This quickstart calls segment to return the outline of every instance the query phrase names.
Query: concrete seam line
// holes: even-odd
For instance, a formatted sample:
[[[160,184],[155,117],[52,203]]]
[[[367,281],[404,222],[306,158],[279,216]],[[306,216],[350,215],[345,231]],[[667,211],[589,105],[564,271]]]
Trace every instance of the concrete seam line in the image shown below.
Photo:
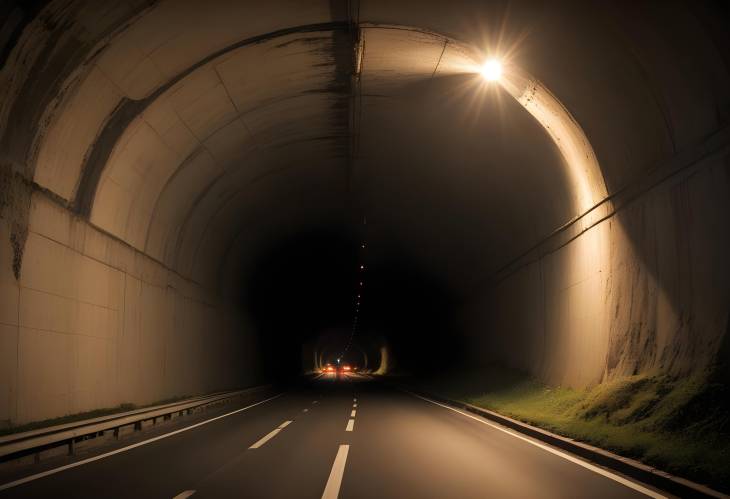
[[[496,423],[490,422],[471,414],[430,399],[409,391],[405,390],[409,394],[420,399],[462,415],[476,421],[489,426],[560,457],[596,473],[622,484],[647,496],[656,499],[667,499],[668,496],[659,493],[642,485],[577,457],[575,457],[555,448],[514,432]]]
[[[4,484],[0,485],[0,491],[5,490],[70,469],[99,460],[161,440],[169,437],[204,425],[265,403],[284,395],[281,393],[274,396],[236,410],[227,413],[165,434],[112,451],[56,468],[32,475]]]

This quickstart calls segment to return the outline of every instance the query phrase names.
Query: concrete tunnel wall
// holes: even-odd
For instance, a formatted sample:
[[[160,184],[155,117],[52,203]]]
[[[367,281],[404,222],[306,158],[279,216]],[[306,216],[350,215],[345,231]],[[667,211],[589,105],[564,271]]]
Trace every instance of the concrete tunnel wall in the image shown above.
[[[536,374],[552,383],[580,387],[627,375],[662,372],[677,375],[701,372],[721,360],[716,357],[723,341],[727,343],[730,266],[725,256],[730,248],[728,215],[730,211],[728,134],[727,37],[718,38],[705,17],[674,3],[655,10],[645,5],[630,9],[622,23],[621,37],[601,52],[608,70],[622,77],[611,81],[611,89],[602,89],[596,78],[603,77],[583,46],[559,62],[561,71],[572,71],[563,64],[585,65],[593,91],[588,93],[569,88],[578,81],[543,77],[549,88],[558,95],[585,131],[597,155],[610,194],[500,268],[486,283],[487,293],[467,306],[466,328],[504,332],[484,337],[480,353]],[[619,52],[630,49],[634,59],[626,63]]]
[[[203,8],[195,1],[128,2],[114,6],[70,0],[49,2],[34,12],[10,4],[2,32],[8,41],[0,84],[3,182],[0,257],[0,420],[19,423],[128,402],[141,403],[255,382],[257,374],[255,332],[227,300],[229,280],[252,242],[316,223],[341,223],[354,191],[374,219],[414,227],[413,253],[439,245],[444,254],[431,257],[466,295],[462,324],[477,362],[497,360],[532,372],[553,383],[584,386],[626,374],[657,371],[684,373],[711,365],[727,331],[730,282],[728,227],[728,122],[730,102],[727,35],[711,10],[678,2],[661,5],[560,4],[549,9],[540,2],[511,2],[508,17],[504,5],[465,1],[452,4],[364,1],[352,12],[333,2],[215,2]],[[577,169],[553,130],[536,120],[510,90],[488,90],[480,99],[439,98],[423,81],[440,91],[458,84],[479,95],[467,68],[495,46],[496,32],[506,40],[521,40],[506,61],[541,84],[566,109],[568,119],[584,133],[600,174]],[[468,235],[445,226],[437,238],[414,213],[425,206],[406,207],[377,192],[403,193],[412,182],[414,164],[420,177],[437,179],[474,228]],[[500,111],[502,122],[480,116],[460,127],[456,108],[472,114],[479,107]],[[469,251],[457,259],[448,252]]]

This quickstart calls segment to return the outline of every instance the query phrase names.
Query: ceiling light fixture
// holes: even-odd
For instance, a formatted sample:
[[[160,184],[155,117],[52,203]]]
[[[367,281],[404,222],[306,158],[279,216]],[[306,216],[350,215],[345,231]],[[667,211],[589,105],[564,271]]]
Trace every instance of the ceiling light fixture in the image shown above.
[[[497,81],[501,77],[502,73],[502,64],[498,60],[494,59],[488,59],[483,65],[481,71],[482,76],[489,81]]]

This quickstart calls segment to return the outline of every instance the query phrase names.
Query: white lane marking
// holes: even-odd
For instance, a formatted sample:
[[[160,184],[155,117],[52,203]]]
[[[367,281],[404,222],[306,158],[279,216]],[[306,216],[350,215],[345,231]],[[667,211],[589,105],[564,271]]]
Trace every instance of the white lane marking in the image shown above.
[[[280,428],[276,428],[263,437],[259,440],[250,446],[249,449],[257,449],[264,445],[267,442],[278,434],[281,430]]]
[[[317,404],[318,402],[319,401],[315,400],[311,403],[313,404]]]
[[[357,408],[357,403],[353,403],[353,408]]]
[[[357,398],[353,398],[353,402],[357,402]]]
[[[349,419],[345,431],[352,432],[354,429],[354,424],[355,420],[353,419]]]
[[[351,416],[353,419],[356,415],[356,411],[354,408],[351,412]]]
[[[304,414],[305,413],[309,411],[308,410],[310,409],[307,408],[303,409]]]
[[[195,494],[196,490],[186,490],[175,496],[174,497],[173,499],[186,499],[191,496]]]
[[[39,473],[20,479],[0,485],[0,491],[4,490],[73,468],[112,456],[175,435],[204,425],[254,407],[280,397],[282,393],[261,401],[247,406],[193,425],[140,442],[112,451],[56,468]]]
[[[285,421],[276,428],[260,439],[249,447],[249,449],[258,449],[274,437],[287,426],[293,422],[291,421]]]
[[[509,430],[495,423],[490,422],[478,417],[449,406],[427,398],[411,392],[407,393],[426,401],[462,415],[515,437],[587,469],[622,484],[647,496],[656,499],[668,499],[666,496],[607,470],[554,448]]]
[[[338,497],[344,472],[349,449],[349,445],[341,444],[339,448],[332,467],[327,483],[322,496],[322,499],[337,499]]]

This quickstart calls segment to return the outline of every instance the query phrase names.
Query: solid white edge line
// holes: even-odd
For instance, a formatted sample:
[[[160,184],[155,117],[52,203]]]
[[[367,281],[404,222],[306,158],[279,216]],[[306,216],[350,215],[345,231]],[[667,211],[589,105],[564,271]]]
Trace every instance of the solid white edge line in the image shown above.
[[[345,444],[341,444],[338,449],[326,486],[322,495],[322,499],[337,499],[341,485],[349,449],[349,445]]]
[[[478,417],[449,406],[427,398],[412,392],[406,391],[411,395],[462,415],[515,437],[587,469],[622,484],[647,496],[656,499],[668,499],[668,497],[621,476],[615,474],[607,470],[554,448],[509,430],[500,425],[490,422]]]
[[[351,416],[353,419],[356,415],[356,411],[354,408],[351,412]]]
[[[349,419],[345,431],[351,432],[354,431],[354,424],[355,420],[353,419]]]
[[[43,472],[32,475],[4,484],[0,485],[0,491],[4,490],[70,469],[115,455],[181,433],[246,410],[280,397],[282,394],[277,395],[250,405],[181,429],[168,433],[112,451]]]
[[[196,490],[186,490],[177,495],[172,498],[175,499],[186,499],[191,496],[195,494]]]

